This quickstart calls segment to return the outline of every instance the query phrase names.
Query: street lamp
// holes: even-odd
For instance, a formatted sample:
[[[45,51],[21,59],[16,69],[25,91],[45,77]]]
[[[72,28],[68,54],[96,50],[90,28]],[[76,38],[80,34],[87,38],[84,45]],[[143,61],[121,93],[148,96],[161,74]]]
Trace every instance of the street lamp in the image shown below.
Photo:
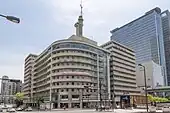
[[[146,101],[147,113],[148,111],[148,101],[147,90],[147,86],[146,75],[145,66],[141,65],[143,64],[139,64],[137,65],[143,67],[144,71],[144,75],[145,87],[145,97]]]
[[[16,23],[20,23],[20,19],[16,17],[12,16],[7,16],[0,14],[0,16],[5,18],[10,21]]]

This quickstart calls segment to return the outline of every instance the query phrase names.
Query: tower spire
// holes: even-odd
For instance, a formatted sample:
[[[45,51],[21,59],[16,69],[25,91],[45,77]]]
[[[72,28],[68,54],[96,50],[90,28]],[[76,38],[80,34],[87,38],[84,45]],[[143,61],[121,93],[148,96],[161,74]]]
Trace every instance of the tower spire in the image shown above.
[[[81,1],[80,7],[81,9],[81,13],[78,19],[78,23],[77,21],[75,25],[76,29],[76,35],[80,37],[83,36],[83,11],[82,0]]]
[[[81,1],[80,5],[81,11],[81,16],[83,16],[83,9],[82,0]]]

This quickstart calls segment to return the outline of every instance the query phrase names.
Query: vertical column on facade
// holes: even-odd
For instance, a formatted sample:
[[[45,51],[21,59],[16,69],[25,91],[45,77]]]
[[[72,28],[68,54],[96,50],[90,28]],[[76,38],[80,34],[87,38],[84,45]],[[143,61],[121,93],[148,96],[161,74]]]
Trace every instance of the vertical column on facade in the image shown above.
[[[107,74],[108,82],[107,80],[108,84],[108,99],[110,103],[110,96],[111,98],[110,89],[110,57],[111,56],[107,55]]]
[[[60,99],[61,101],[60,97],[60,93],[58,93],[58,101],[57,99],[58,103],[57,108],[60,108]]]
[[[71,106],[72,100],[72,93],[68,93],[68,108],[69,108],[73,107]]]
[[[97,53],[97,75],[98,79],[97,77],[98,81],[97,79],[98,83],[97,81],[98,85],[98,101],[97,99],[99,105],[100,97],[100,93],[99,95],[100,90],[99,85],[100,78],[99,69],[99,57]]]
[[[54,46],[51,45],[50,49],[51,47],[50,52],[51,55],[50,56],[51,60],[50,65],[51,66],[50,71],[50,89],[49,94],[50,92],[49,96],[50,108],[51,110],[52,106],[52,103],[51,105],[52,99],[52,54],[53,48],[52,47]]]
[[[83,89],[82,87],[80,94],[80,108],[83,108]]]

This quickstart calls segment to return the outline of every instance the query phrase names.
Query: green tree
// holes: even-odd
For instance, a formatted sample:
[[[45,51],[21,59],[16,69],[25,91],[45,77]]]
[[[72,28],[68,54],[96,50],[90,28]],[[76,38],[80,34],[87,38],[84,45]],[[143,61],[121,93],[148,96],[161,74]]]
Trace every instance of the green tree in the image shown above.
[[[20,92],[18,92],[17,94],[16,92],[15,99],[16,103],[17,107],[18,107],[23,104],[24,94]]]
[[[152,95],[148,95],[148,98],[150,102],[168,102],[170,101],[166,98],[158,97],[153,97]]]
[[[148,95],[148,99],[150,102],[154,102],[154,97],[152,95]]]

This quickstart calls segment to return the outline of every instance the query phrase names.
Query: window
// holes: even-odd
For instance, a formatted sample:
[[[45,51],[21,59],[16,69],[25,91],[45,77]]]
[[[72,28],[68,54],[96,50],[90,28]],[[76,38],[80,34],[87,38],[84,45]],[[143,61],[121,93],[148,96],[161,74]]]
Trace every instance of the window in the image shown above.
[[[59,85],[59,83],[56,84]]]
[[[72,98],[79,98],[79,95],[72,95]]]
[[[72,92],[74,92],[74,89],[72,89]]]
[[[68,99],[68,95],[61,95],[61,99]]]
[[[66,84],[69,85],[68,81]]]
[[[74,78],[74,76],[71,77]]]
[[[72,85],[74,85],[74,82],[72,82]]]
[[[66,77],[69,78],[69,76]]]

